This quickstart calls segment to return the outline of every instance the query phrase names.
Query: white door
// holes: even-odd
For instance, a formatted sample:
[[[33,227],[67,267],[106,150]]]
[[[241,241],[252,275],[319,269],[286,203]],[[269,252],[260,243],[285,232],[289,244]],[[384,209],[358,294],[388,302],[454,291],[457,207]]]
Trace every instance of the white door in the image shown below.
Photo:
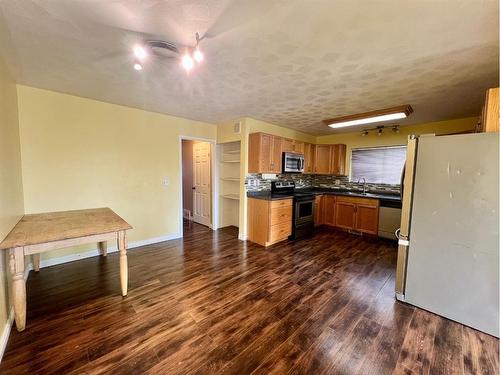
[[[211,222],[211,162],[210,143],[204,142],[195,142],[193,145],[193,169],[194,173],[193,180],[193,220],[198,223],[209,226]]]

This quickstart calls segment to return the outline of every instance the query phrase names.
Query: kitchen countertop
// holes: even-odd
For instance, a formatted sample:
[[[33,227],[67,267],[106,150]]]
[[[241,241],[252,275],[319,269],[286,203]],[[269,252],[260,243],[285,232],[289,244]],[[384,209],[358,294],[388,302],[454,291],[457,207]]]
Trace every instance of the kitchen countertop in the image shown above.
[[[343,189],[325,188],[297,188],[295,192],[308,193],[316,195],[336,195],[360,197],[376,199],[394,202],[401,202],[400,194],[395,194],[375,192],[368,192],[364,194],[360,191],[347,190]],[[247,197],[251,198],[267,200],[276,200],[289,199],[293,198],[293,194],[288,195],[280,194],[273,194],[269,191],[258,191],[256,192],[247,192]]]

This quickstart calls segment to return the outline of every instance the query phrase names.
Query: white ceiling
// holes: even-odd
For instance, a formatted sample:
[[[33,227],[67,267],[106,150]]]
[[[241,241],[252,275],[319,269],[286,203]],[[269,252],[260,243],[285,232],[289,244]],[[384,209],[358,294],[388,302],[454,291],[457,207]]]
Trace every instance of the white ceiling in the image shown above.
[[[208,122],[217,123],[247,116],[314,134],[325,134],[353,129],[331,130],[320,122],[324,119],[410,103],[416,112],[408,119],[397,123],[401,125],[478,115],[486,88],[499,85],[499,16],[497,0],[242,0],[141,0],[0,0],[0,52],[11,67],[19,83]],[[150,59],[141,73],[132,69],[131,47],[141,39],[153,37],[193,46],[195,31],[207,36],[200,44],[207,58],[203,66],[187,75],[174,59]]]

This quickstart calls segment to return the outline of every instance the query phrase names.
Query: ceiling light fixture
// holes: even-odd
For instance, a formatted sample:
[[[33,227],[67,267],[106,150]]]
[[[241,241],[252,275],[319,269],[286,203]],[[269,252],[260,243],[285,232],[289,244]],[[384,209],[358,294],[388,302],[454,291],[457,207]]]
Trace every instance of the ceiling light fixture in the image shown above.
[[[181,64],[185,70],[189,72],[193,67],[194,66],[194,62],[193,59],[189,53],[185,53],[182,58],[181,63]]]
[[[382,136],[383,134],[384,129],[386,129],[386,126],[382,125],[381,125],[374,127],[370,128],[366,128],[362,130],[360,134],[361,136],[365,136],[369,135],[370,132],[376,132],[378,136]],[[399,129],[400,125],[395,125],[391,127],[391,128],[394,133],[399,133],[400,131]]]
[[[195,34],[196,42],[195,47],[182,47],[183,53],[180,52],[181,48],[174,43],[166,41],[156,40],[147,40],[141,45],[137,45],[133,47],[133,53],[135,58],[133,67],[137,70],[142,70],[143,68],[142,62],[150,55],[155,55],[159,57],[168,58],[179,56],[180,64],[188,73],[197,64],[204,62],[204,55],[200,49],[199,44],[201,40],[198,33]],[[174,54],[169,56],[167,55],[173,53]],[[167,56],[164,55],[166,51]]]
[[[136,58],[140,60],[144,60],[145,59],[147,55],[146,50],[143,46],[137,45],[135,47],[134,45],[133,51]]]
[[[201,63],[202,62],[204,58],[203,53],[199,50],[198,46],[193,53],[193,57],[194,59],[197,63]]]
[[[339,128],[372,123],[407,118],[413,111],[412,107],[409,105],[404,105],[402,106],[392,107],[390,108],[341,117],[322,121],[331,128]]]

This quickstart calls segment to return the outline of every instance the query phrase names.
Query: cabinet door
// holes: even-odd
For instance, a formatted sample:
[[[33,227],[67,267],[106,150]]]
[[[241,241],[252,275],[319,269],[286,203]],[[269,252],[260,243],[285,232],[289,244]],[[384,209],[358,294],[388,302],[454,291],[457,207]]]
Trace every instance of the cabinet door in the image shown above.
[[[272,136],[262,133],[253,133],[249,135],[249,150],[248,171],[251,173],[266,173],[270,172],[270,167],[272,140]]]
[[[346,146],[345,144],[334,144],[336,145],[332,145],[332,160],[331,173],[333,174],[340,175],[344,175],[345,173]]]
[[[325,197],[324,212],[324,222],[326,225],[335,226],[335,215],[336,197],[333,195],[326,195]]]
[[[377,235],[378,233],[378,206],[360,204],[356,204],[356,218],[355,229],[360,232]]]
[[[282,138],[277,136],[272,136],[272,151],[270,163],[270,171],[274,173],[281,173],[282,169]]]
[[[316,145],[315,151],[314,166],[314,172],[318,174],[328,174],[332,172],[330,172],[331,164],[331,145]]]
[[[313,173],[314,171],[314,161],[315,145],[307,143],[305,143],[304,146],[304,173]]]
[[[260,162],[260,168],[259,172],[264,173],[271,172],[271,160],[272,152],[271,154],[272,146],[272,136],[270,135],[261,133],[261,144],[259,156]]]
[[[338,201],[337,200],[335,208],[335,225],[340,228],[349,229],[354,229],[355,225],[355,214],[356,204],[348,202]]]
[[[294,152],[294,141],[290,139],[284,138],[282,138],[282,151],[285,152]]]
[[[323,207],[324,196],[320,195],[319,195],[315,197],[314,216],[314,222],[315,226],[324,224],[323,215],[324,208]]]
[[[294,152],[303,154],[304,153],[304,149],[305,145],[304,142],[296,141],[294,141]]]
[[[493,88],[487,90],[486,96],[485,105],[484,123],[483,130],[487,132],[499,132],[499,88]]]

